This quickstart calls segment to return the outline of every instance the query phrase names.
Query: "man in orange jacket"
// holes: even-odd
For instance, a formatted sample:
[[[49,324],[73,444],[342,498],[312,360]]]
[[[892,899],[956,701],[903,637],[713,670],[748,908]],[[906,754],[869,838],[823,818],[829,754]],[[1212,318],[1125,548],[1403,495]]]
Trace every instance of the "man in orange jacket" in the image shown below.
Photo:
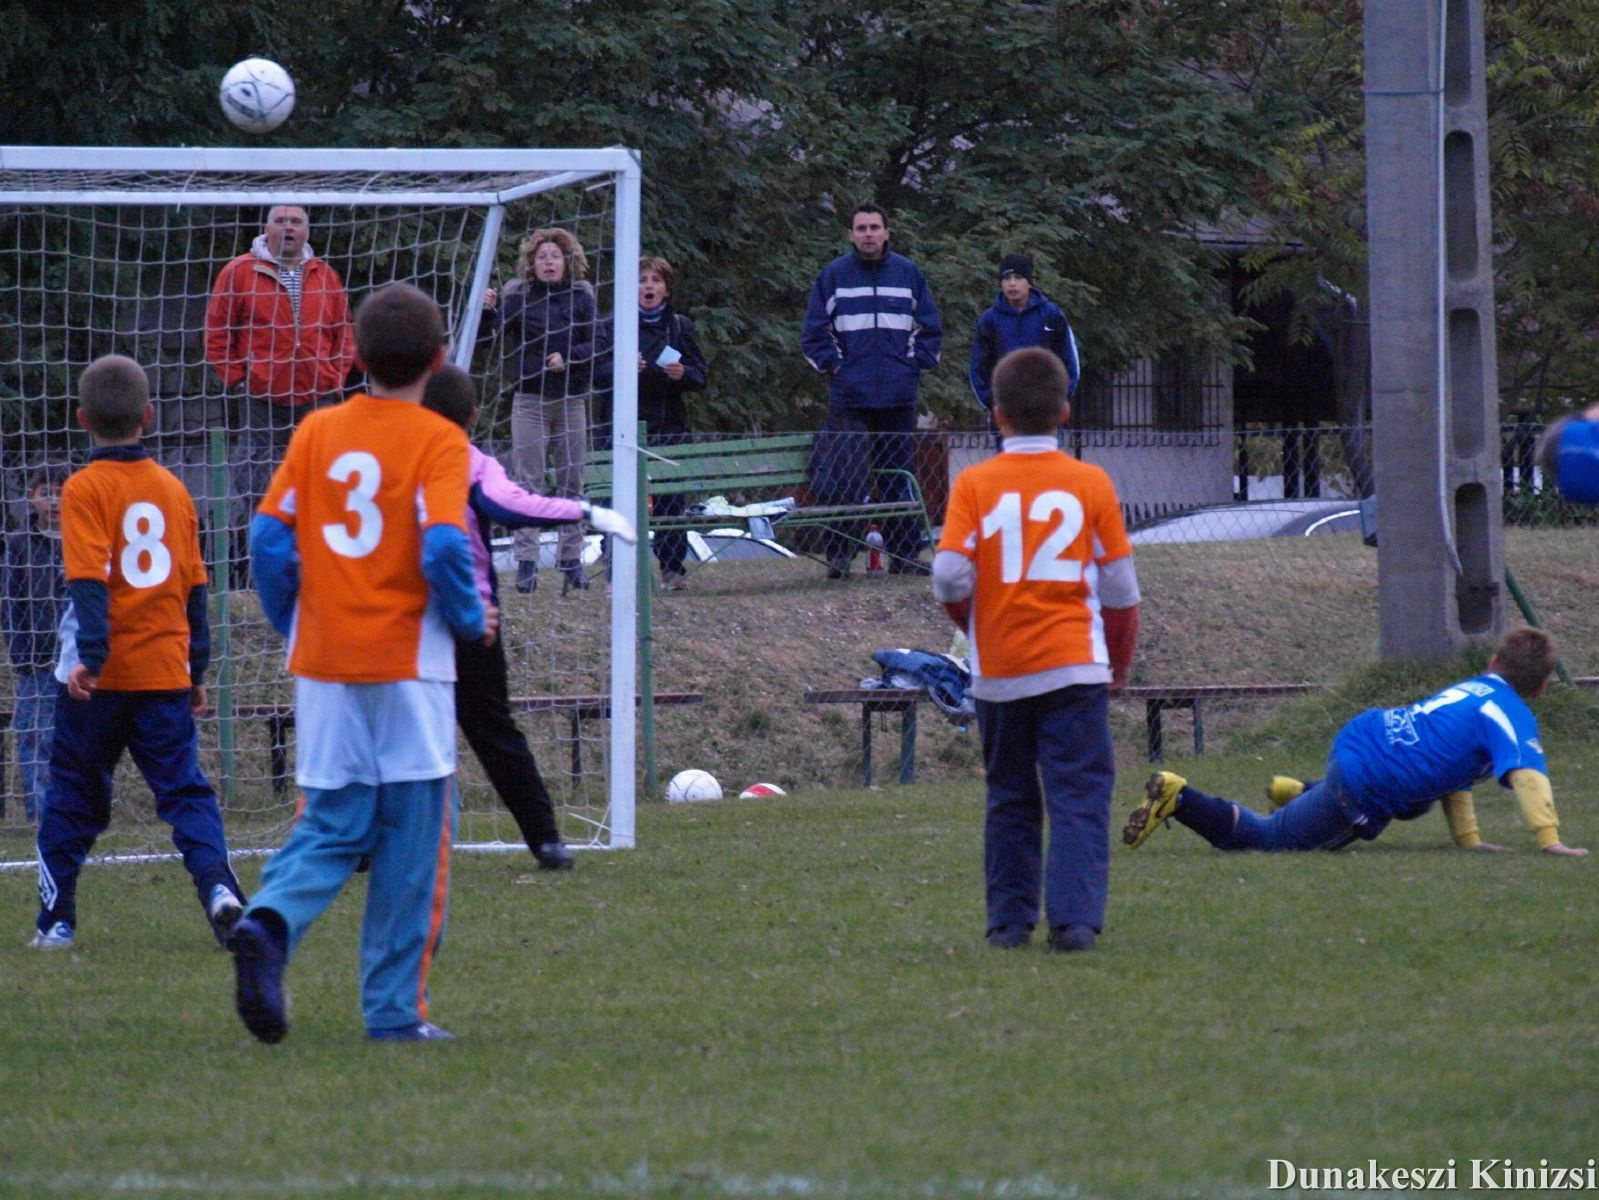
[[[233,402],[233,464],[240,483],[235,528],[246,527],[299,420],[315,408],[341,399],[344,382],[355,358],[347,295],[336,270],[314,254],[309,244],[310,221],[304,208],[288,204],[271,207],[263,232],[254,239],[250,251],[229,261],[217,275],[206,315],[206,358]],[[242,543],[235,558],[246,557]]]

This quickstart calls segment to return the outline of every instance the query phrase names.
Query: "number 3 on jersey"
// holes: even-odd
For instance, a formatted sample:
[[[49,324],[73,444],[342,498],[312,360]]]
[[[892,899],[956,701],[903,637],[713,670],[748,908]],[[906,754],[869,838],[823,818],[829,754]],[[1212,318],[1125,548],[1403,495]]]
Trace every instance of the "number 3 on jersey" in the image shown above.
[[[1032,502],[1026,519],[1036,523],[1049,522],[1059,514],[1059,522],[1039,546],[1026,566],[1025,578],[1030,581],[1049,582],[1079,582],[1082,577],[1081,561],[1061,557],[1082,531],[1085,515],[1081,501],[1071,492],[1053,490],[1040,493]],[[981,534],[984,539],[999,535],[1001,550],[1001,581],[1007,585],[1022,581],[1024,549],[1021,494],[1007,491],[981,520]]]
[[[338,456],[328,470],[328,477],[338,483],[355,482],[346,496],[345,510],[356,516],[356,532],[352,535],[345,523],[328,523],[321,528],[328,547],[341,556],[351,558],[363,558],[377,547],[383,533],[383,515],[373,502],[381,483],[381,465],[372,453],[361,451],[348,451]]]
[[[129,506],[122,519],[122,532],[126,543],[120,556],[121,573],[129,585],[137,589],[145,589],[158,586],[169,578],[173,566],[171,553],[161,540],[166,532],[165,515],[158,506],[147,501],[138,501]]]

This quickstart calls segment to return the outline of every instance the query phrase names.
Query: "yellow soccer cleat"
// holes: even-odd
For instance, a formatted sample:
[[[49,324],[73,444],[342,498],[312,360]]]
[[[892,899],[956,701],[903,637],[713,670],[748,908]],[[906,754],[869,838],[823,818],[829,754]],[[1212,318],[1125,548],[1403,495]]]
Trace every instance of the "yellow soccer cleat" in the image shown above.
[[[1131,812],[1122,834],[1123,842],[1131,849],[1135,849],[1144,843],[1160,823],[1168,819],[1176,811],[1178,795],[1188,782],[1182,777],[1170,772],[1159,771],[1152,775],[1145,786],[1146,801]]]
[[[1302,781],[1288,776],[1276,775],[1271,778],[1266,790],[1266,795],[1270,805],[1270,811],[1274,812],[1284,807],[1304,792],[1305,786]]]

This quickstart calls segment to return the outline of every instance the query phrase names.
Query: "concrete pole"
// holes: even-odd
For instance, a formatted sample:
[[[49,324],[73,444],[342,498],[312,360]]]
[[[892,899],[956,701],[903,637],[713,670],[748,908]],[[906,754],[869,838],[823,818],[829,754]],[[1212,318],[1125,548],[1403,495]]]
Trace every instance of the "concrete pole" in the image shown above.
[[[1372,336],[1372,391],[1379,534],[1380,646],[1383,657],[1443,659],[1471,640],[1496,638],[1504,626],[1502,523],[1482,12],[1482,0],[1369,0],[1365,11],[1367,175]]]

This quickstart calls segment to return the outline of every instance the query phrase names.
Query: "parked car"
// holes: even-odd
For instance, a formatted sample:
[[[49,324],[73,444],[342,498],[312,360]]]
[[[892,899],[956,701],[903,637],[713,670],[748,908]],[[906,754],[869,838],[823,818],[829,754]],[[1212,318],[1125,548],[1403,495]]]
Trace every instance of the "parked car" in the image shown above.
[[[1218,504],[1155,519],[1129,531],[1133,545],[1239,540],[1270,537],[1297,537],[1336,534],[1362,535],[1361,501],[1356,500],[1278,499],[1265,501]]]

